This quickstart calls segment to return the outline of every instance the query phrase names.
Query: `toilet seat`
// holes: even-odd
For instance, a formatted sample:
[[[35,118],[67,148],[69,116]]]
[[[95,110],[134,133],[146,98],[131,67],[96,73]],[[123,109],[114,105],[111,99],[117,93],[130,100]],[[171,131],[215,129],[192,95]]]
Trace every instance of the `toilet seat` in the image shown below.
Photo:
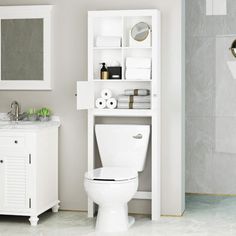
[[[102,181],[105,182],[110,182],[108,183],[114,182],[129,181],[138,178],[138,173],[134,169],[125,167],[101,167],[103,168],[99,168],[86,172],[85,175],[85,179],[96,182]]]
[[[132,168],[122,167],[104,167],[88,171],[85,175],[84,179],[84,183],[85,189],[88,194],[89,198],[99,206],[99,208],[96,223],[96,230],[102,232],[112,232],[125,231],[134,223],[134,219],[131,220],[128,216],[128,208],[127,203],[132,199],[136,192],[138,188],[138,175],[137,171]]]

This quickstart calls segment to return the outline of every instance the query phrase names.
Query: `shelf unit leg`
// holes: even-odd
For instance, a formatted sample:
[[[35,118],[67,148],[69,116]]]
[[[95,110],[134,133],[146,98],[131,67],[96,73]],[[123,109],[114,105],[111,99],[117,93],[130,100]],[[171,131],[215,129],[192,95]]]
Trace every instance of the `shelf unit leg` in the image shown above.
[[[31,226],[37,226],[39,218],[37,217],[39,216],[31,216],[29,219]]]
[[[93,114],[91,110],[89,110],[88,113],[88,170],[93,170],[94,168],[94,148],[95,130],[94,132],[95,126],[95,119]],[[92,218],[93,217],[94,217],[95,208],[94,203],[92,200],[88,199],[88,217]]]
[[[89,218],[93,218],[94,216],[95,207],[94,206],[94,202],[92,200],[88,199],[88,216]]]
[[[158,123],[158,119],[156,115],[153,115],[152,118],[152,168],[152,207],[151,211],[152,215],[152,220],[156,221],[160,219],[161,210],[160,209],[161,196],[160,175],[161,166],[160,153],[160,129]]]

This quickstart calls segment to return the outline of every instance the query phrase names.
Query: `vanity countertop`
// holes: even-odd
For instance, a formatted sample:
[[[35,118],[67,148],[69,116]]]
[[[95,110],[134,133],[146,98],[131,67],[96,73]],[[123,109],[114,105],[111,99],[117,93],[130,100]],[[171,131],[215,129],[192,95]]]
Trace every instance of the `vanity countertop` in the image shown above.
[[[42,122],[40,121],[11,121],[8,119],[6,117],[3,113],[0,113],[0,131],[7,130],[38,130],[47,128],[52,127],[58,127],[60,126],[60,122],[59,117],[53,116],[51,120],[49,121]]]

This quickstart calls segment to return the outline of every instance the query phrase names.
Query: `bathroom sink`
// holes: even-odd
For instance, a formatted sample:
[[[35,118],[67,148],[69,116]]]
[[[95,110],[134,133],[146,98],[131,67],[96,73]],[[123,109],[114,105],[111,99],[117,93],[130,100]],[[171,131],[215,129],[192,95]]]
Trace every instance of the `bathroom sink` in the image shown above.
[[[42,121],[13,121],[9,120],[9,117],[7,113],[1,113],[0,111],[0,130],[10,130],[14,129],[21,130],[36,130],[54,126],[59,127],[60,125],[60,121],[59,117],[53,115],[50,121],[40,122]]]
[[[14,121],[4,120],[0,120],[0,129],[4,129],[8,128],[6,129],[16,128],[20,128],[22,127],[35,125],[34,122],[24,121]]]
[[[60,126],[60,122],[58,121],[50,121],[46,122],[34,121],[14,121],[4,120],[0,120],[0,129],[36,129],[43,128],[51,126]]]

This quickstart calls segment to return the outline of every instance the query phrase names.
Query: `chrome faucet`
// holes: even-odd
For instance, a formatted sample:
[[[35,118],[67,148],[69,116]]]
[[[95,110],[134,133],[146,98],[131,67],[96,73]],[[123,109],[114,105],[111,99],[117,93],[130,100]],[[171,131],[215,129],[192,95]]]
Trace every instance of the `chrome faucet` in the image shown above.
[[[11,108],[12,110],[8,113],[10,117],[10,119],[14,121],[18,121],[19,120],[20,112],[20,106],[18,102],[17,101],[13,101],[11,104]]]

